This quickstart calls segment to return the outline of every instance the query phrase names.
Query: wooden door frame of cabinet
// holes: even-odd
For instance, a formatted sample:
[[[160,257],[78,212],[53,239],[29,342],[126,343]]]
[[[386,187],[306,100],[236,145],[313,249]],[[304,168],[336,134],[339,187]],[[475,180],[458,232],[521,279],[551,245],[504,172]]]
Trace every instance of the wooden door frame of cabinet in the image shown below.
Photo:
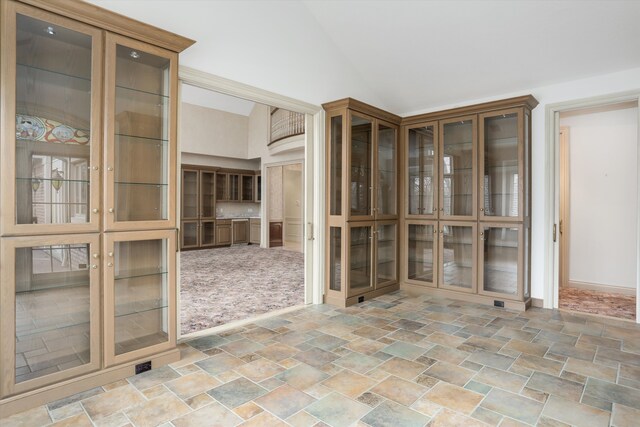
[[[440,178],[439,173],[440,166],[439,155],[439,126],[437,121],[430,121],[403,126],[403,151],[403,170],[405,171],[402,185],[403,189],[402,193],[404,197],[404,216],[407,220],[414,219],[437,220],[439,216],[439,204],[440,186],[438,182]],[[411,129],[433,126],[434,142],[434,171],[432,176],[434,193],[433,200],[434,211],[430,214],[409,214],[409,133]]]
[[[198,205],[199,209],[198,214],[199,219],[204,220],[214,220],[216,215],[216,189],[217,173],[213,170],[200,168],[198,175]],[[204,174],[213,174],[213,203],[212,208],[213,216],[205,216],[203,209],[203,185],[202,183]]]
[[[216,243],[216,231],[215,229],[216,225],[216,221],[213,219],[202,219],[204,220],[200,220],[199,225],[200,226],[199,233],[199,248],[208,248],[215,247]],[[203,241],[203,235],[205,228],[204,224],[209,223],[213,224],[213,232],[214,234],[213,239],[213,243],[209,244],[204,244]]]
[[[375,171],[374,167],[376,158],[375,152],[377,145],[376,118],[356,111],[346,110],[347,132],[347,142],[344,147],[347,151],[343,167],[346,167],[347,174],[343,183],[343,192],[345,188],[345,184],[351,183],[351,166],[352,152],[351,148],[352,138],[352,127],[351,125],[354,115],[360,118],[371,121],[371,147],[372,153],[369,159],[370,180],[369,185],[370,200],[369,215],[352,215],[351,210],[351,189],[350,185],[346,185],[347,207],[346,217],[347,221],[361,222],[364,221],[373,221],[375,218],[374,208],[375,210],[375,200],[376,194],[374,182],[375,178]]]
[[[181,193],[182,197],[181,204],[181,222],[192,220],[197,220],[200,216],[200,172],[198,169],[188,168],[181,168]],[[192,217],[185,217],[184,215],[185,211],[184,207],[185,185],[185,172],[192,172],[196,174],[196,216]]]
[[[345,271],[345,275],[346,297],[347,299],[362,295],[375,290],[375,265],[376,261],[375,256],[375,244],[374,240],[377,233],[375,229],[376,221],[371,220],[369,221],[355,221],[347,223],[345,227],[347,231],[346,236],[346,250],[345,255],[343,258],[345,261],[342,267]],[[371,227],[371,233],[369,237],[370,243],[370,258],[371,262],[370,269],[370,283],[369,287],[353,292],[350,286],[350,282],[351,276],[350,272],[351,252],[350,250],[351,234],[352,229],[358,227]]]
[[[375,221],[374,228],[375,226],[375,237],[373,245],[374,256],[372,264],[373,267],[372,276],[374,286],[374,290],[383,289],[396,284],[399,283],[400,277],[400,267],[399,269],[400,260],[399,256],[400,252],[400,225],[398,220],[385,220]],[[377,272],[378,268],[379,242],[378,226],[391,225],[395,226],[395,279],[378,285],[378,276]]]
[[[463,116],[439,121],[439,155],[438,164],[439,175],[438,179],[439,183],[439,219],[443,221],[477,221],[478,191],[478,126],[477,122],[478,118],[477,114]],[[472,190],[473,191],[471,203],[472,215],[468,216],[458,215],[453,215],[445,216],[444,211],[444,167],[441,166],[444,159],[444,126],[448,124],[468,120],[472,121]]]
[[[400,176],[400,158],[401,154],[400,145],[400,129],[398,125],[380,119],[376,119],[374,129],[375,137],[375,141],[373,153],[373,191],[374,195],[372,199],[373,212],[375,220],[397,220],[400,216],[399,196],[400,192],[399,186],[401,181]],[[380,215],[380,204],[378,198],[378,186],[380,182],[379,155],[379,139],[380,125],[393,129],[395,133],[395,181],[396,187],[393,195],[394,199],[396,214]]]
[[[127,231],[140,230],[175,229],[177,220],[176,215],[176,185],[178,181],[177,170],[177,129],[178,55],[174,52],[155,46],[119,35],[107,33],[105,39],[105,100],[104,119],[105,123],[104,134],[104,161],[106,171],[104,181],[104,227],[106,231]],[[124,46],[154,55],[166,58],[170,61],[169,115],[166,119],[168,123],[168,140],[167,215],[167,220],[131,221],[115,221],[115,123],[116,81],[116,45]]]
[[[177,264],[176,255],[176,234],[174,230],[149,230],[145,231],[133,231],[110,233],[105,233],[103,241],[104,248],[103,252],[106,256],[107,264],[104,270],[103,299],[104,327],[104,342],[105,366],[108,367],[154,355],[175,348],[177,339],[176,296],[176,268]],[[167,262],[167,300],[168,304],[167,311],[167,341],[118,355],[115,354],[115,263],[109,254],[115,254],[115,242],[142,241],[146,240],[166,240]]]
[[[479,113],[478,118],[478,181],[477,209],[479,221],[498,222],[522,222],[524,219],[524,200],[527,196],[525,187],[524,180],[519,179],[518,186],[518,217],[489,216],[485,216],[483,203],[484,199],[484,183],[485,137],[484,133],[485,127],[484,123],[485,119],[502,115],[513,114],[517,114],[517,132],[518,142],[517,146],[518,154],[518,177],[524,177],[524,152],[526,147],[524,145],[524,130],[525,112],[523,107],[517,107],[501,110],[497,110],[485,113]]]
[[[424,286],[432,288],[438,288],[438,269],[439,237],[438,220],[429,220],[407,219],[404,222],[404,228],[405,244],[400,247],[400,259],[405,261],[401,264],[402,278],[402,282],[420,286]],[[408,271],[409,251],[408,247],[409,229],[410,225],[429,226],[433,226],[433,235],[434,235],[432,252],[433,262],[433,278],[432,282],[427,282],[411,279],[408,278]]]
[[[438,222],[439,232],[438,242],[439,246],[438,251],[438,288],[471,294],[477,294],[478,285],[477,280],[477,246],[477,221],[446,221],[442,220]],[[472,277],[471,275],[472,285],[470,289],[468,289],[444,284],[444,246],[443,227],[446,226],[471,227],[472,261],[471,259],[472,271]]]
[[[50,235],[4,238],[0,241],[4,266],[0,272],[0,279],[3,284],[0,288],[0,299],[2,306],[0,313],[0,349],[0,369],[2,380],[0,384],[0,397],[5,397],[33,390],[100,369],[101,365],[101,332],[100,292],[101,286],[100,237],[99,233],[83,234]],[[90,361],[86,364],[15,384],[15,352],[16,348],[15,323],[15,249],[20,248],[25,248],[50,245],[83,244],[89,244],[89,252],[87,256],[90,263],[88,267],[89,271],[90,324]]]
[[[181,221],[180,236],[180,249],[195,249],[200,247],[200,227],[201,225],[199,219],[189,219]],[[184,243],[185,235],[185,228],[186,230],[185,223],[196,223],[196,245],[190,245],[186,246]]]
[[[103,42],[102,30],[27,5],[10,1],[2,1],[0,13],[3,21],[0,37],[0,49],[2,53],[0,80],[0,112],[0,119],[2,155],[0,161],[4,179],[0,180],[1,186],[1,222],[3,236],[38,234],[61,234],[71,232],[99,232],[101,223],[100,204],[102,122],[101,118],[102,110]],[[90,135],[90,196],[88,210],[89,222],[81,224],[70,223],[66,224],[17,224],[15,208],[16,204],[16,140],[15,127],[17,110],[16,105],[16,59],[17,50],[16,45],[17,13],[88,35],[92,38],[91,56],[91,92]]]
[[[507,299],[522,302],[524,299],[524,291],[523,287],[524,281],[524,277],[523,268],[518,268],[516,284],[517,288],[516,295],[512,295],[503,293],[488,291],[484,291],[484,251],[482,247],[485,236],[483,234],[483,227],[498,228],[518,228],[518,246],[517,263],[519,267],[524,265],[524,226],[521,224],[515,224],[511,222],[495,221],[497,222],[480,222],[476,231],[476,238],[478,242],[477,259],[478,270],[477,271],[477,284],[478,294],[503,299]]]

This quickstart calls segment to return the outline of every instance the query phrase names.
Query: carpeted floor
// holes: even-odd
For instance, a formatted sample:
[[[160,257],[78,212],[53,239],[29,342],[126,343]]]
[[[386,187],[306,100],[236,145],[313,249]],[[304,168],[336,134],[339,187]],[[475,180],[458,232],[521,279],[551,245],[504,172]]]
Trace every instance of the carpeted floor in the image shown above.
[[[181,334],[186,334],[224,324],[234,320],[244,319],[268,312],[304,303],[304,290],[303,253],[262,248],[254,245],[237,245],[227,248],[222,248],[188,251],[181,252]]]
[[[626,319],[635,320],[636,306],[636,297],[614,293],[609,293],[566,287],[561,287],[559,293],[559,308],[586,313],[597,314]]]

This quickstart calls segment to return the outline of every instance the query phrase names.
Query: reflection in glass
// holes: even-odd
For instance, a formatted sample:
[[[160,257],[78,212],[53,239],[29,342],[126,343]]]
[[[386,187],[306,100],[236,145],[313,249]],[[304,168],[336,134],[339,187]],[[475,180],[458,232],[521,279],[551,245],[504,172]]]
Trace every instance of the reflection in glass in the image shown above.
[[[198,218],[198,172],[193,170],[183,170],[183,189],[182,198],[183,202],[182,209],[182,214],[183,218]]]
[[[229,200],[235,201],[239,201],[240,185],[239,179],[239,175],[237,174],[229,174]]]
[[[483,199],[484,216],[518,217],[519,212],[519,191],[518,138],[518,121],[516,113],[484,118],[484,174],[482,186],[484,190]]]
[[[350,191],[351,215],[367,216],[371,215],[371,209],[372,169],[372,121],[353,115],[351,123],[351,162],[350,166],[351,176]]]
[[[170,60],[123,46],[116,45],[115,131],[115,221],[132,221],[163,220],[168,218],[168,158],[169,78]]]
[[[473,276],[472,272],[473,260],[473,238],[472,227],[468,226],[442,225],[443,231],[443,264],[443,282],[444,286],[450,286],[467,289],[473,289]]]
[[[198,246],[198,221],[190,221],[188,222],[183,222],[182,227],[182,245],[185,247]]]
[[[349,253],[350,259],[350,270],[349,285],[351,290],[360,290],[371,287],[372,283],[371,277],[372,247],[372,226],[360,226],[350,228],[350,249]]]
[[[242,200],[245,201],[253,201],[253,181],[254,177],[251,175],[242,175]]]
[[[443,211],[445,216],[473,216],[473,170],[474,166],[473,151],[473,124],[471,120],[452,122],[443,125],[443,152],[441,165],[443,178]]]
[[[329,274],[329,289],[335,291],[341,291],[341,246],[342,242],[341,235],[341,227],[330,227],[329,246],[330,250],[329,261],[329,265],[330,269]]]
[[[408,279],[425,282],[433,282],[434,278],[434,226],[430,224],[418,225],[420,224],[408,224],[408,250],[407,257]]]
[[[215,225],[214,221],[201,221],[201,237],[200,241],[202,246],[210,246],[215,244]]]
[[[330,215],[341,215],[342,209],[342,142],[342,116],[336,116],[331,118],[331,126],[330,133],[331,137],[330,144],[330,151],[331,155],[330,162]]]
[[[211,218],[215,217],[215,172],[210,172],[202,171],[201,176],[200,191],[201,197],[200,201],[201,211],[201,218]]]
[[[396,224],[377,225],[377,257],[376,284],[381,284],[393,282],[397,281],[397,241]]]
[[[224,173],[216,173],[216,201],[223,201],[228,199],[227,191],[227,187],[228,175]]]
[[[397,187],[396,130],[383,125],[379,125],[378,130],[378,192],[377,213],[381,215],[395,215],[397,212],[397,201],[396,203]]]
[[[408,214],[413,215],[427,215],[435,212],[435,164],[434,126],[426,126],[417,128],[409,129],[408,144]]]
[[[143,241],[128,241],[115,243],[115,354],[121,354],[168,341],[168,257],[166,240],[145,240]]]
[[[16,335],[15,339],[16,351],[15,374],[17,383],[89,363],[90,359],[90,299],[89,244],[64,244],[60,245],[18,248],[15,253],[15,285]]]
[[[16,67],[16,138],[15,142],[16,192],[16,224],[63,224],[88,222],[90,178],[88,172],[90,161],[91,129],[91,80],[92,38],[88,35],[57,26],[49,33],[44,30],[52,24],[18,14],[16,21],[17,26]]]
[[[512,295],[517,295],[518,248],[518,228],[492,227],[484,226],[482,238],[484,256],[483,273],[483,287],[485,291],[502,293]]]

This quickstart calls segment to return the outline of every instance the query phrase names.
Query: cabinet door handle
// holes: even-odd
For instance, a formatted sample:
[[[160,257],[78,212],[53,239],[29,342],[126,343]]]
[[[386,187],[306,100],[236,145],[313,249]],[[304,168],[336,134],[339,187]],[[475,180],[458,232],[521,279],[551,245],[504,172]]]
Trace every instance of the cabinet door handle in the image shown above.
[[[92,269],[97,269],[97,265],[96,264],[92,264],[91,268],[92,266]]]
[[[94,259],[98,259],[99,258],[99,254],[97,253],[95,253],[92,255]]]
[[[91,210],[93,211],[92,212],[95,214],[99,213],[99,209],[95,208]]]
[[[113,213],[114,212],[114,208],[109,208],[108,211],[109,213]]]
[[[112,262],[108,262],[107,265],[109,267],[113,267],[113,263]]]

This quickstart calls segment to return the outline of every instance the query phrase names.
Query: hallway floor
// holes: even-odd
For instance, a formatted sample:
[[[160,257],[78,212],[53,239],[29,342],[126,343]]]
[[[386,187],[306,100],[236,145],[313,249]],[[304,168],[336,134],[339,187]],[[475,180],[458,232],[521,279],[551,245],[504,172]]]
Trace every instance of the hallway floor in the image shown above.
[[[635,320],[636,314],[636,297],[617,293],[602,292],[590,290],[566,287],[561,287],[559,291],[559,308],[578,312],[602,315],[624,319]]]
[[[199,338],[181,345],[182,361],[1,420],[2,427],[61,426],[292,426],[372,427],[451,426],[635,426],[640,416],[640,324],[535,308],[522,313],[452,300],[410,296],[403,292],[395,292],[344,310],[325,305],[311,306],[222,333]]]

